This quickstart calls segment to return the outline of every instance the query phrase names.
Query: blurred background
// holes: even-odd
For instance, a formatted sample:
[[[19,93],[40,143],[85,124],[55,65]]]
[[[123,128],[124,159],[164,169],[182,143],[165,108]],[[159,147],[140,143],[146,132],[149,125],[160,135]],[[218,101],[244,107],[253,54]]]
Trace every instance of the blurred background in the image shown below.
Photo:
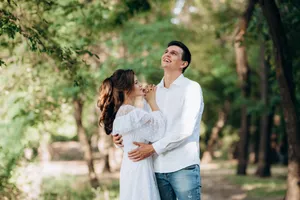
[[[0,7],[0,168],[0,199],[118,199],[120,162],[122,157],[122,151],[114,147],[111,136],[107,136],[98,124],[99,111],[96,106],[100,83],[115,70],[121,68],[132,68],[143,83],[157,84],[164,74],[160,66],[160,58],[170,40],[180,40],[190,48],[192,55],[192,62],[184,75],[200,83],[204,96],[205,108],[201,124],[200,144],[201,152],[202,196],[204,200],[240,200],[283,199],[286,194],[289,200],[300,200],[300,191],[296,184],[300,177],[299,101],[300,97],[300,2],[295,0],[132,0],[1,0]],[[287,165],[292,166],[288,172]]]

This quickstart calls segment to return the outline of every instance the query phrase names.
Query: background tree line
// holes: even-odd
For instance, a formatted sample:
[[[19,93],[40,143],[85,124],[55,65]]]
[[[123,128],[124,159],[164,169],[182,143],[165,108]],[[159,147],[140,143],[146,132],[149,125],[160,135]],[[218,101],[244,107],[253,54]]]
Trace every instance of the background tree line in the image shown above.
[[[262,177],[271,176],[271,164],[279,161],[288,166],[286,199],[300,199],[300,174],[299,93],[300,80],[299,63],[300,4],[296,0],[282,1],[265,0],[185,1],[128,0],[122,1],[73,1],[38,0],[22,1],[7,0],[0,3],[0,33],[1,95],[0,100],[2,107],[0,111],[1,118],[0,165],[0,194],[6,196],[18,194],[18,189],[13,182],[14,172],[20,163],[35,162],[42,147],[56,141],[79,141],[82,146],[85,160],[88,166],[91,186],[95,188],[102,184],[96,175],[94,167],[93,138],[99,142],[99,151],[105,161],[106,170],[110,170],[109,149],[113,148],[110,140],[97,125],[98,112],[95,106],[98,88],[103,79],[118,68],[132,68],[144,82],[158,83],[163,75],[160,65],[160,58],[167,43],[174,39],[183,41],[190,47],[192,54],[192,65],[184,75],[199,82],[203,89],[205,105],[200,142],[201,148],[202,162],[208,162],[217,157],[216,150],[221,149],[221,157],[238,159],[237,174],[246,176],[249,155],[253,155],[250,160],[257,164],[257,175]],[[25,149],[31,149],[34,156],[26,160]]]

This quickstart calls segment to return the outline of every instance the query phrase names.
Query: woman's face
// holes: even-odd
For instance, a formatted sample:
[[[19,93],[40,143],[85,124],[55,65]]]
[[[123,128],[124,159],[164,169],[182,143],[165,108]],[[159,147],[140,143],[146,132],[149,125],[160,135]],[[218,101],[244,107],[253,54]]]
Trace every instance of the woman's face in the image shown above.
[[[144,94],[143,92],[141,83],[139,82],[135,74],[134,79],[134,84],[133,89],[130,95],[132,97],[143,96]]]

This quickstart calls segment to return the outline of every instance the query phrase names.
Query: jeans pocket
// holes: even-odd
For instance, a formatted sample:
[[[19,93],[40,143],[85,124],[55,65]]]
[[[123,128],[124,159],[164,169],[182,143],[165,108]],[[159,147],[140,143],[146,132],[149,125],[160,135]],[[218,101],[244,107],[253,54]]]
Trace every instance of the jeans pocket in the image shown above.
[[[192,165],[185,168],[182,170],[192,170],[196,169],[198,165],[196,164],[194,165]]]

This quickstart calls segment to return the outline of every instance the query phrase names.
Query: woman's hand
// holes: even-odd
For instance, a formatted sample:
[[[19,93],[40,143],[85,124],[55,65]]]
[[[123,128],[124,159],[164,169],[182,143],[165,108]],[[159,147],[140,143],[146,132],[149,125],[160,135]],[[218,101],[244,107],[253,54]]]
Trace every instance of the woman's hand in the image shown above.
[[[152,111],[156,111],[160,109],[159,108],[156,102],[156,89],[157,89],[155,85],[148,85],[144,90],[145,96],[145,100],[147,101],[150,106],[152,110]]]
[[[147,85],[145,89],[144,90],[145,94],[145,98],[146,100],[149,104],[152,103],[156,102],[156,86],[154,85]]]
[[[120,147],[124,147],[123,142],[122,136],[118,134],[114,135],[112,135],[113,142],[116,146]]]

